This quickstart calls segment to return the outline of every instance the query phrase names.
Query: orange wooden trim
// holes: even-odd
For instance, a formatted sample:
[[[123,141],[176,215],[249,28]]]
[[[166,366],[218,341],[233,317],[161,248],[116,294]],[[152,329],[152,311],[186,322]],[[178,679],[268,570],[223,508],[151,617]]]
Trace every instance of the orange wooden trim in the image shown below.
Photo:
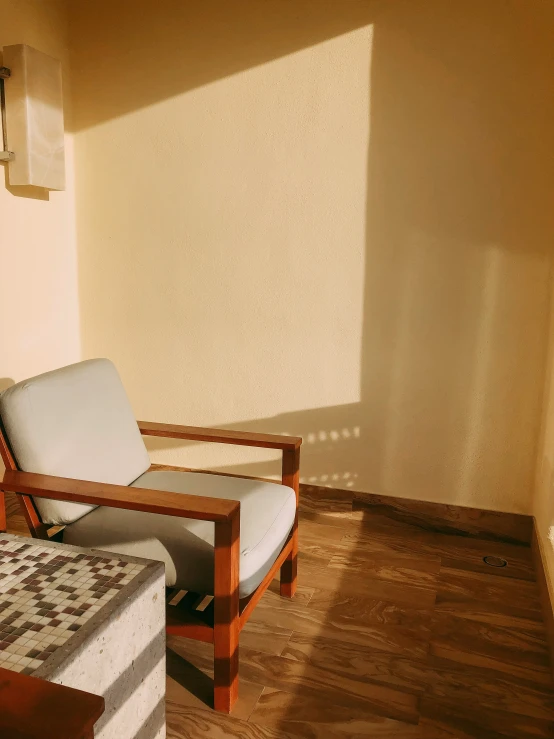
[[[14,739],[92,739],[94,725],[104,711],[104,698],[79,690],[0,668],[0,737]]]
[[[31,534],[33,538],[48,539],[48,529],[42,522],[31,496],[18,494],[18,498],[22,511]],[[0,455],[7,470],[16,471],[18,470],[17,464],[9,446],[8,441],[1,423],[0,424]],[[2,503],[5,495],[2,492]]]
[[[230,713],[238,697],[239,633],[240,635],[239,602],[240,515],[236,514],[229,522],[215,524],[214,607],[214,710],[226,713]]]
[[[172,609],[178,608],[170,606],[166,609],[166,634],[178,636],[208,643],[213,643],[214,639],[214,627],[194,618],[193,614],[185,614],[181,611],[175,614],[172,613]]]
[[[48,539],[48,528],[42,522],[31,496],[18,494],[18,501],[32,537],[42,539]],[[6,470],[18,471],[17,464],[9,446],[8,442],[1,423],[0,424],[0,456],[4,463]],[[4,491],[0,495],[0,531],[6,531],[7,523],[6,519],[5,498]]]
[[[196,624],[192,623],[184,623],[177,619],[172,623],[168,621],[166,624],[166,634],[177,636],[207,643],[214,643],[214,629],[206,624],[200,623]]]
[[[279,449],[296,449],[301,445],[302,441],[301,437],[256,433],[188,426],[138,421],[139,429],[143,435],[221,443]]]
[[[291,535],[278,557],[266,576],[255,591],[249,596],[240,601],[240,629],[242,630],[250,617],[255,607],[269,586],[276,574],[292,551],[293,543]]]
[[[282,484],[292,488],[295,492],[297,503],[299,499],[299,476],[300,454],[299,447],[292,450],[283,450],[282,469]]]
[[[291,536],[291,550],[289,555],[284,562],[281,570],[280,579],[280,593],[282,596],[292,598],[295,594],[297,587],[298,545],[298,517],[299,495],[299,480],[300,448],[288,451],[283,451],[282,468],[282,481],[284,485],[291,487],[295,491],[296,499],[296,513]]]
[[[8,443],[7,438],[3,429],[3,428],[0,422],[0,455],[4,464],[5,468],[13,470],[17,469],[17,466],[15,460]]]
[[[0,455],[6,469],[13,470],[17,469],[16,463],[11,451],[1,423],[0,424]],[[7,517],[4,491],[0,495],[0,532],[6,532],[7,528]]]
[[[7,470],[0,484],[0,490],[26,494],[50,499],[99,505],[217,522],[228,521],[237,515],[241,505],[236,501],[154,490],[63,478],[24,472]]]

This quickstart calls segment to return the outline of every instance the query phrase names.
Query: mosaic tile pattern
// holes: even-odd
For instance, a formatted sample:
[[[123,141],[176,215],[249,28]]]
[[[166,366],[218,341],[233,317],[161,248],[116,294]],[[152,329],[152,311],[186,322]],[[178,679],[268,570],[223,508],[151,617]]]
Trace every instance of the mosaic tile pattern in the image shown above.
[[[22,543],[20,539],[5,539],[0,534],[0,666],[14,671],[30,674],[39,667],[113,597],[147,566],[123,560],[97,556],[76,551],[49,547],[34,543]]]

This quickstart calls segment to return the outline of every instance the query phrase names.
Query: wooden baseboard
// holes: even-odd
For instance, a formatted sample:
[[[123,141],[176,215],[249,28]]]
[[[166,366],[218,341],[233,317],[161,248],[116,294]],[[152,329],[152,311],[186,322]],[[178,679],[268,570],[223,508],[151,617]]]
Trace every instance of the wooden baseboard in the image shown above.
[[[432,531],[506,542],[515,544],[530,545],[532,540],[533,526],[533,516],[520,514],[485,510],[454,505],[399,498],[368,493],[354,492],[353,497],[353,510],[365,510]]]
[[[554,610],[548,582],[549,582],[548,567],[543,547],[538,532],[536,521],[533,517],[533,527],[531,547],[534,567],[542,605],[543,616],[550,656],[551,671],[554,677]]]

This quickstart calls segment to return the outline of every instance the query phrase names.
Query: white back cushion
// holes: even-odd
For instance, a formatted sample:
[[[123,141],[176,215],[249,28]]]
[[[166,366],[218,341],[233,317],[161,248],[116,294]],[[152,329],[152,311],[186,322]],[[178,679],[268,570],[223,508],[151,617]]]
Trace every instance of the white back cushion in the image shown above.
[[[12,451],[20,469],[24,471],[91,481],[128,485],[149,468],[150,461],[129,402],[115,366],[108,359],[94,359],[82,362],[23,381],[5,390],[0,396],[0,415]],[[94,506],[36,498],[35,502],[44,522],[50,524],[64,524],[74,522],[90,511]]]

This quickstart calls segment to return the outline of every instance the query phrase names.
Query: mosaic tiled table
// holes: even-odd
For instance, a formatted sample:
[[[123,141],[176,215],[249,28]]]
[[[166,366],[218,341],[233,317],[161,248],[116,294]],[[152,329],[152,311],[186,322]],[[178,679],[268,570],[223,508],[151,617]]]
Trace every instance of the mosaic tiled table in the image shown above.
[[[95,728],[98,739],[123,739],[135,737],[139,730],[141,739],[160,739],[165,736],[164,703],[165,661],[165,585],[164,568],[161,563],[94,550],[0,534],[0,666],[104,696],[107,709]]]

